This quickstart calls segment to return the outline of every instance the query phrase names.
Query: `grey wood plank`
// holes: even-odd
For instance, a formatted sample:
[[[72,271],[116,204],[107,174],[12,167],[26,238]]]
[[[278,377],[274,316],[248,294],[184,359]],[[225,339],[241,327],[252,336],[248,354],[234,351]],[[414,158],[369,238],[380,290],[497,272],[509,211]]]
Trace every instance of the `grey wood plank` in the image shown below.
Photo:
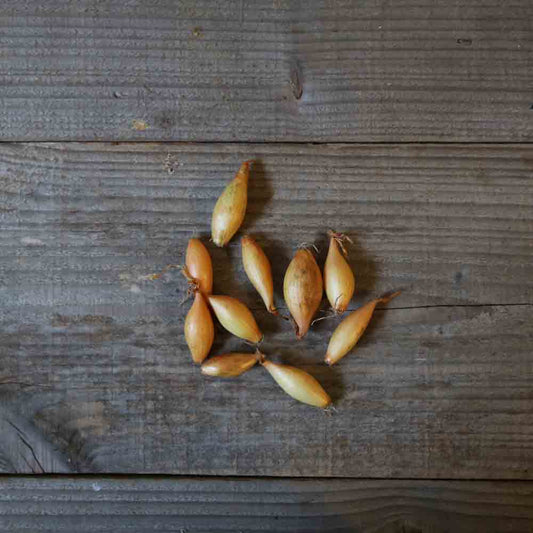
[[[533,4],[528,0],[501,3],[493,0],[400,0],[395,2],[343,0],[252,0],[214,1],[210,0],[101,2],[94,0],[59,2],[52,0],[3,0],[0,15],[0,87],[2,140],[62,140],[331,141],[532,141],[531,61]]]
[[[530,175],[532,148],[527,146],[375,146],[66,144],[3,144],[0,148],[1,233],[0,274],[1,420],[10,433],[0,436],[0,470],[7,472],[128,472],[236,475],[503,478],[532,478],[531,345],[533,326],[531,241],[533,212]],[[171,271],[158,281],[148,281],[145,275],[182,260],[185,245],[193,230],[205,235],[215,199],[242,159],[253,157],[258,161],[252,174],[246,230],[258,234],[274,264],[278,303],[283,272],[298,242],[317,242],[324,257],[324,232],[330,225],[357,238],[351,258],[359,288],[353,307],[375,294],[403,286],[406,293],[378,313],[357,351],[332,370],[320,364],[335,320],[320,321],[305,340],[298,344],[288,324],[268,315],[243,275],[237,240],[226,250],[211,249],[215,264],[215,290],[238,296],[251,307],[266,335],[264,353],[310,370],[333,396],[339,411],[331,416],[291,401],[259,367],[235,381],[204,379],[190,362],[181,330],[188,305],[179,306],[186,290],[180,273]],[[218,330],[214,353],[247,346]]]
[[[318,244],[321,261],[325,258],[328,228],[346,232],[354,239],[350,260],[357,277],[358,304],[373,294],[404,287],[406,293],[392,306],[467,304],[533,304],[533,250],[530,245],[533,229],[533,148],[527,145],[484,146],[390,145],[382,146],[294,145],[66,144],[12,144],[0,146],[0,166],[4,253],[0,260],[10,284],[4,289],[3,305],[54,301],[54,305],[79,303],[112,304],[143,298],[137,291],[158,291],[145,283],[143,275],[181,260],[186,240],[194,234],[209,236],[211,211],[218,195],[244,159],[256,158],[244,231],[256,233],[269,254],[275,256],[274,269],[278,294],[284,272],[297,245],[303,242]],[[253,294],[247,283],[243,288],[239,244],[236,238],[225,251],[212,248],[218,286],[247,299]],[[64,288],[50,296],[50,284]]]
[[[57,478],[0,477],[0,531],[15,533],[24,531],[41,532],[127,532],[145,533],[154,531],[183,533],[242,532],[263,531],[301,533],[306,532],[339,533],[358,532],[405,533],[530,532],[533,521],[533,488],[531,482],[383,480],[320,480],[273,479],[145,478],[133,477],[123,478],[79,477]]]
[[[3,409],[17,425],[31,425],[39,438],[26,437],[41,467],[14,462],[19,453],[27,453],[27,445],[21,441],[18,449],[0,439],[3,472],[34,473],[59,471],[42,457],[52,449],[73,472],[156,473],[243,475],[477,478],[532,478],[531,349],[533,314],[531,307],[460,307],[382,311],[357,351],[332,370],[320,364],[330,329],[319,327],[298,345],[291,331],[256,311],[257,318],[267,338],[262,349],[273,358],[304,368],[318,379],[334,399],[338,411],[331,416],[295,402],[283,394],[260,367],[238,379],[225,381],[203,378],[191,363],[181,333],[184,318],[177,305],[159,303],[159,312],[154,305],[130,309],[121,306],[99,307],[94,316],[78,305],[64,310],[59,323],[51,310],[25,307],[26,319],[20,313],[2,317],[2,378],[16,382],[1,387]],[[247,348],[244,344],[219,332],[213,353]]]

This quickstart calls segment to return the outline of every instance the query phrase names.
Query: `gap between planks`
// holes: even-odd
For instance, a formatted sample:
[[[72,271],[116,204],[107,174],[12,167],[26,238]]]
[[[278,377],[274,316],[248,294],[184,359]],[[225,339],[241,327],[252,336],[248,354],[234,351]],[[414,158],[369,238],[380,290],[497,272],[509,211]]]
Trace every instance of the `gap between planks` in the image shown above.
[[[430,483],[454,483],[461,484],[473,483],[531,484],[533,491],[533,479],[524,477],[508,478],[472,477],[432,477],[428,478],[408,476],[392,476],[388,477],[370,476],[356,477],[295,475],[287,476],[245,474],[241,475],[205,474],[148,473],[117,472],[113,473],[83,472],[53,473],[45,472],[37,474],[33,473],[16,473],[0,472],[0,481],[15,479],[34,481],[73,480],[83,480],[92,481],[96,479],[112,481],[117,480],[137,479],[141,481],[158,481],[167,480],[179,482],[192,480],[199,481],[227,481],[244,482],[256,480],[287,482],[313,482],[327,484],[328,482],[353,483],[365,482],[386,483],[417,482],[421,484]]]
[[[137,139],[131,140],[104,139],[90,140],[78,140],[74,139],[66,140],[21,139],[5,140],[0,140],[0,145],[27,144],[100,144],[123,145],[130,144],[139,145],[143,144],[152,145],[221,145],[225,144],[238,146],[255,145],[264,145],[281,146],[285,145],[300,146],[334,146],[338,147],[375,146],[416,146],[420,145],[427,146],[507,146],[524,146],[533,145],[533,141],[435,141],[403,141],[399,140],[383,141],[293,141],[289,140],[277,141],[235,141],[230,139],[226,140],[155,140],[147,139],[141,140]]]

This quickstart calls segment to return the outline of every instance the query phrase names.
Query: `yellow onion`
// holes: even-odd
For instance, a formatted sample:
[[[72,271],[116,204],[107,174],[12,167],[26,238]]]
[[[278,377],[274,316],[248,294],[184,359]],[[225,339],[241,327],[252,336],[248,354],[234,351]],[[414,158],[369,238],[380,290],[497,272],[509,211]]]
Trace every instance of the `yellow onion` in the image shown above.
[[[308,332],[312,320],[322,300],[323,288],[322,275],[313,255],[309,250],[301,249],[297,251],[287,269],[284,279],[284,295],[285,301],[296,325],[296,335],[299,340]]]
[[[325,361],[328,365],[333,365],[346,355],[356,344],[363,334],[369,323],[376,307],[378,303],[386,303],[401,293],[399,291],[374,300],[373,300],[349,314],[337,327],[332,335],[326,352]]]
[[[227,296],[219,296],[209,295],[208,300],[218,320],[225,329],[236,336],[257,344],[262,340],[263,336],[251,312],[246,305],[234,298]]]
[[[229,354],[218,355],[210,358],[202,364],[201,371],[203,374],[217,377],[225,377],[225,378],[238,376],[250,369],[257,363],[257,357],[255,354],[243,353],[227,353]]]
[[[191,238],[187,248],[184,273],[186,277],[194,282],[202,293],[207,294],[211,294],[213,281],[213,271],[211,258],[208,251],[204,245],[199,239]]]
[[[261,363],[263,367],[267,370],[280,387],[289,395],[300,402],[314,406],[324,408],[328,407],[332,402],[330,397],[315,378],[306,372],[302,370],[292,366],[274,363],[265,359]]]
[[[342,313],[346,310],[351,299],[355,288],[355,280],[354,275],[350,267],[345,258],[345,251],[341,240],[348,238],[341,234],[330,232],[330,238],[329,249],[324,268],[324,281],[325,291],[330,304],[335,313]]]
[[[184,332],[186,341],[189,347],[194,363],[201,363],[206,357],[210,350],[214,340],[214,324],[207,304],[204,296],[200,291],[196,291],[193,304],[185,319]]]
[[[252,237],[248,236],[244,236],[241,240],[242,258],[245,271],[250,281],[262,298],[267,309],[271,313],[277,315],[278,313],[274,305],[273,294],[273,282],[270,262],[262,249]]]
[[[212,229],[212,240],[217,246],[222,247],[226,245],[237,231],[242,224],[245,214],[247,203],[247,192],[249,173],[251,161],[245,161],[241,166],[234,179],[228,184],[216,203],[212,216],[211,231]]]

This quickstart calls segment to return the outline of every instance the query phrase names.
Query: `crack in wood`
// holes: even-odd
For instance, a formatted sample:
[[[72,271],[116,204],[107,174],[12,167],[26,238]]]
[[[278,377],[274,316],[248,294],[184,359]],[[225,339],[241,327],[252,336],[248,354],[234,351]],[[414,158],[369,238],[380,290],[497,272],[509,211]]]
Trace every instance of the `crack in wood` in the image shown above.
[[[15,412],[4,407],[0,407],[0,426],[2,430],[0,434],[0,448],[11,465],[12,472],[43,474],[48,472],[61,473],[73,472],[67,466],[60,455],[46,439],[29,423],[22,416],[18,416]],[[17,396],[13,395],[11,401],[16,401]],[[12,421],[16,417],[18,421]]]
[[[34,460],[40,468],[40,472],[33,472],[36,473],[46,473],[45,469],[42,465],[37,457],[33,448],[27,440],[22,430],[14,423],[10,419],[6,419],[7,423],[11,425],[16,431],[20,439],[23,443],[30,451],[32,455]],[[23,457],[28,464],[29,464],[24,455]]]

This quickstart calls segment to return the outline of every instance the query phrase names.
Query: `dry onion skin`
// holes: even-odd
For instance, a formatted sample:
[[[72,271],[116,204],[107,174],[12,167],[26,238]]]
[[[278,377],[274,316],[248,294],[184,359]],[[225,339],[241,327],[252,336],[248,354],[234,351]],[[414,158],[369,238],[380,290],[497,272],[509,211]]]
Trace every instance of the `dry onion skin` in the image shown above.
[[[308,332],[313,317],[317,311],[322,299],[323,291],[323,284],[321,272],[312,253],[306,249],[299,249],[294,256],[285,274],[284,281],[284,299],[293,318],[296,325],[296,335],[299,340]]]
[[[190,238],[188,245],[186,255],[184,274],[187,278],[195,283],[201,292],[206,295],[211,294],[213,282],[213,271],[211,258],[207,249],[199,239],[195,238]]]
[[[248,278],[261,297],[268,311],[274,315],[278,314],[274,304],[274,296],[272,272],[270,263],[266,255],[260,246],[251,236],[244,236],[241,240],[242,259],[244,268]]]
[[[274,363],[264,358],[261,362],[262,366],[266,369],[281,388],[291,397],[303,403],[322,408],[328,407],[332,402],[330,397],[317,380],[313,376],[302,370],[292,366]]]
[[[185,338],[189,348],[194,363],[201,364],[207,356],[212,346],[214,339],[214,327],[213,320],[204,296],[200,291],[196,291],[193,304],[185,319],[184,330]]]
[[[225,246],[231,239],[238,230],[244,219],[247,203],[247,193],[248,183],[251,161],[245,161],[241,166],[235,177],[227,186],[217,201],[214,209],[212,215],[211,229],[213,242],[220,247]]]
[[[325,358],[325,362],[329,365],[333,365],[345,356],[357,343],[366,329],[372,317],[377,304],[381,303],[385,304],[400,294],[400,291],[396,292],[371,301],[349,314],[337,327],[333,333],[328,346]]]
[[[243,353],[229,353],[211,357],[202,364],[201,371],[203,374],[215,377],[229,378],[238,376],[250,369],[257,363],[257,357],[255,354]]]
[[[329,302],[335,314],[341,313],[345,312],[353,295],[355,288],[355,277],[345,257],[345,252],[343,244],[343,240],[348,239],[344,235],[330,231],[329,234],[330,238],[329,249],[324,268],[324,281],[325,291]]]
[[[208,300],[215,315],[223,327],[235,336],[256,344],[262,340],[263,336],[251,312],[246,305],[235,298],[227,296],[217,295],[209,295]]]

